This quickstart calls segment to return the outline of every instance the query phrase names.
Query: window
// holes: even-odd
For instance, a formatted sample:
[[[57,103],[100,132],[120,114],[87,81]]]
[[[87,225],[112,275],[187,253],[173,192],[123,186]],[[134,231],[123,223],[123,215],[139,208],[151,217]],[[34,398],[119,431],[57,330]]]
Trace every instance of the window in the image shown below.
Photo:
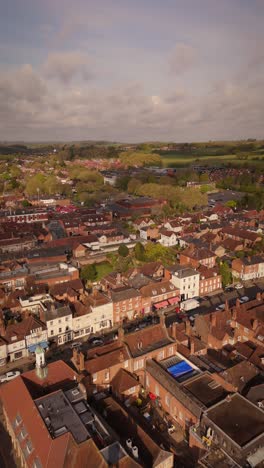
[[[32,444],[30,440],[28,440],[26,445],[26,449],[29,455],[32,451],[33,449],[33,448]]]
[[[15,421],[15,425],[17,426],[22,422],[22,418],[21,418],[20,414],[17,414]]]
[[[134,387],[132,387],[130,388],[128,393],[131,394],[135,393],[136,389],[135,385]]]
[[[20,433],[20,436],[22,440],[25,439],[25,438],[27,435],[28,434],[26,428],[23,426]]]
[[[60,334],[62,332],[62,328],[59,328],[58,332],[59,331]]]
[[[54,334],[54,330],[51,330],[50,333],[52,337]]]
[[[138,362],[138,368],[140,369],[144,367],[144,360],[142,359],[141,358]]]
[[[168,354],[169,356],[173,355],[173,346],[172,346],[171,347],[170,346],[168,350]]]
[[[42,465],[39,459],[40,458],[36,458],[33,462],[33,468],[42,468]]]
[[[164,359],[164,350],[162,351],[158,354],[158,358],[159,360]]]
[[[166,394],[165,399],[165,403],[169,408],[170,404],[170,396],[167,394]]]
[[[109,371],[106,371],[105,374],[104,378],[105,376],[105,380],[109,380]]]
[[[127,368],[128,368],[128,360],[124,361],[124,367]]]
[[[97,373],[94,373],[93,376],[93,382],[96,382],[97,380]]]
[[[159,396],[159,389],[158,385],[155,385],[155,392],[156,396]]]
[[[50,325],[52,326],[53,325],[53,321],[50,321]]]
[[[135,361],[134,364],[134,370],[138,370],[138,361]]]
[[[150,376],[146,375],[146,386],[149,387],[149,377]]]

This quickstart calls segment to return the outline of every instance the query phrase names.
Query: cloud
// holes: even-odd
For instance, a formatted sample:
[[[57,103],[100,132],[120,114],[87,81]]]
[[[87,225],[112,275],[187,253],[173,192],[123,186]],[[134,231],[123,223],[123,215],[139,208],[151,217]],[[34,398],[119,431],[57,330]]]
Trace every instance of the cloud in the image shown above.
[[[47,90],[46,84],[39,74],[35,71],[33,69],[31,65],[28,64],[23,66],[15,71],[3,72],[0,76],[0,98],[7,101],[22,101],[34,102],[38,103],[43,97],[46,94]]]
[[[178,43],[176,46],[169,59],[169,66],[171,73],[178,75],[186,72],[193,68],[197,61],[197,52],[195,48],[187,44],[183,43]]]
[[[76,77],[80,77],[86,80],[90,80],[93,76],[92,64],[90,59],[84,54],[79,52],[58,52],[49,54],[46,61],[43,65],[43,71],[44,75],[48,78],[54,78],[66,84],[70,82]]]

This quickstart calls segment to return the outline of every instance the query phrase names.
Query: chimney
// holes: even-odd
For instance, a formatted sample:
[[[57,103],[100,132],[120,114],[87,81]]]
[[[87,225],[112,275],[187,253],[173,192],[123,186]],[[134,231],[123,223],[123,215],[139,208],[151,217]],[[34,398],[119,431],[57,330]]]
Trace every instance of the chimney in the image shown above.
[[[118,328],[118,338],[120,342],[121,340],[121,343],[124,339],[124,330],[122,326]]]
[[[211,322],[211,326],[214,327],[216,326],[216,312],[212,313],[211,314],[210,320]]]
[[[124,354],[122,350],[120,350],[119,355],[119,361],[120,363],[124,361]]]
[[[194,339],[192,338],[190,338],[190,354],[193,355],[195,351],[195,346]]]
[[[4,321],[1,317],[0,322],[0,336],[3,336],[4,337],[6,333],[5,324],[4,325]]]
[[[176,334],[177,326],[176,322],[173,322],[170,328],[170,333],[173,339],[176,340]]]
[[[84,362],[84,355],[81,351],[79,354],[79,371],[83,371],[85,369]]]
[[[73,359],[76,363],[77,361],[78,352],[76,348],[73,348]]]
[[[185,325],[185,331],[186,335],[190,336],[191,332],[191,330],[190,321],[188,320],[186,320]]]
[[[160,322],[160,324],[164,329],[165,325],[165,315],[162,313],[159,314]]]

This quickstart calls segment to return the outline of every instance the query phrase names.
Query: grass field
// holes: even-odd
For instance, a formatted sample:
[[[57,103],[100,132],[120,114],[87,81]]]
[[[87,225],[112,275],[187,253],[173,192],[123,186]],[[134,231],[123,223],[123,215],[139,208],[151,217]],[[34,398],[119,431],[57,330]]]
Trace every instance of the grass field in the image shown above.
[[[213,166],[214,165],[225,165],[229,163],[236,166],[253,165],[260,168],[260,169],[264,168],[264,156],[254,153],[246,158],[248,159],[240,158],[234,154],[225,154],[221,155],[192,153],[169,152],[161,154],[164,167],[186,167],[192,164]]]

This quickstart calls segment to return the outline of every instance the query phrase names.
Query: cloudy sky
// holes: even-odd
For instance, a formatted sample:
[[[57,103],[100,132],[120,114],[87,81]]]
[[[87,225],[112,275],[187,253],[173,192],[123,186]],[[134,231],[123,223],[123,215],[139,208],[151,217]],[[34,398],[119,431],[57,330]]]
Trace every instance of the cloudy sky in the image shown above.
[[[190,141],[215,139],[264,138],[264,46],[264,0],[14,0],[0,0],[0,140],[58,140],[105,139],[131,142],[153,140]]]

